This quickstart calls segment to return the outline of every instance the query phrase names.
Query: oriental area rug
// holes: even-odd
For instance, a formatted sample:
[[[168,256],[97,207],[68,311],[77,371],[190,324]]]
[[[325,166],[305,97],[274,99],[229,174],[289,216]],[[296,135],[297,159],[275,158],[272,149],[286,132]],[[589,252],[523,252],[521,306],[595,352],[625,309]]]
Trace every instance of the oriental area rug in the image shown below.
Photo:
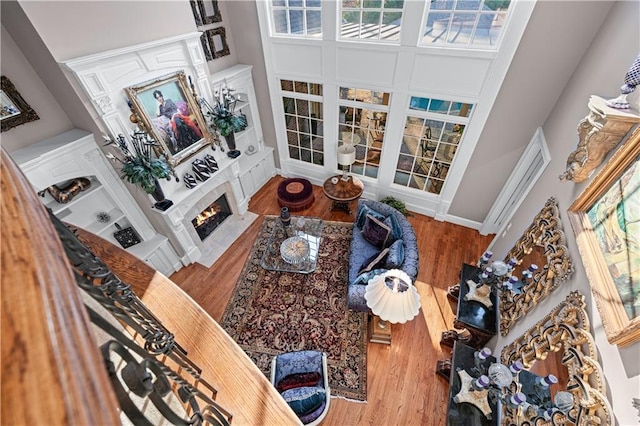
[[[302,350],[321,350],[328,354],[328,374],[332,395],[358,401],[366,401],[366,383],[367,317],[365,313],[349,311],[346,300],[348,273],[348,264],[352,227],[350,223],[325,221],[323,229],[316,269],[310,274],[271,271],[261,268],[260,262],[273,227],[280,224],[277,216],[265,216],[264,221],[221,320],[221,325],[233,339],[237,342],[268,378],[270,375],[270,364],[273,356],[281,353]]]

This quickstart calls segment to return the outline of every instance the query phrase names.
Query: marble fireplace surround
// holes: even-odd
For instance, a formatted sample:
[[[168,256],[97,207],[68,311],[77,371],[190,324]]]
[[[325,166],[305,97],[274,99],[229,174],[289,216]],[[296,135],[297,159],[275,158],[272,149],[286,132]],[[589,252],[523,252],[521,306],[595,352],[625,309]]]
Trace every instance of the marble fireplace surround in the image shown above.
[[[114,137],[120,134],[129,136],[136,126],[129,120],[131,112],[127,103],[126,87],[133,86],[181,70],[191,78],[198,94],[211,101],[212,89],[208,79],[208,68],[201,48],[199,31],[64,61],[62,65],[71,82],[88,109],[95,111],[92,115],[97,116],[100,128],[106,128],[106,133]],[[178,254],[183,266],[198,261],[204,252],[210,254],[213,245],[219,251],[232,244],[238,221],[242,220],[247,212],[248,198],[244,194],[239,180],[240,168],[237,159],[231,159],[219,150],[214,151],[208,146],[193,154],[190,158],[175,167],[176,174],[181,178],[187,172],[192,173],[191,164],[193,160],[212,153],[221,168],[205,182],[199,182],[194,189],[187,189],[182,182],[166,181],[161,182],[166,197],[175,204],[165,212],[152,208],[150,198],[133,193],[139,207],[147,216],[158,232],[167,236]],[[192,219],[204,208],[219,197],[222,193],[226,194],[233,214],[228,218],[205,240],[201,241],[191,223]]]

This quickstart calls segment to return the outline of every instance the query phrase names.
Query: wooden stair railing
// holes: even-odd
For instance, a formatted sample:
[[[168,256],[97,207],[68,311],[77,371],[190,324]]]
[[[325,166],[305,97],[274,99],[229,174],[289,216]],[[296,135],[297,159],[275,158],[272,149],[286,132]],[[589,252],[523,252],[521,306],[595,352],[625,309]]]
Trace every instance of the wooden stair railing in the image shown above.
[[[111,425],[119,423],[117,402],[112,389],[72,272],[66,260],[61,244],[44,208],[30,184],[3,149],[1,155],[1,229],[2,253],[1,300],[2,308],[1,352],[2,358],[1,393],[2,423],[19,425],[36,424],[63,425]]]
[[[57,341],[60,331],[77,338],[73,348],[96,356],[97,345],[91,337],[90,327],[74,279],[47,215],[24,176],[12,177],[18,184],[5,180],[6,163],[12,163],[3,152],[2,189],[2,235],[4,244],[2,251],[2,400],[3,422],[6,414],[12,409],[23,412],[13,417],[15,424],[38,423],[43,420],[37,416],[48,411],[32,410],[26,402],[42,395],[41,390],[27,394],[41,383],[39,376],[51,374],[71,379],[78,392],[62,404],[66,382],[59,383],[60,392],[45,392],[55,402],[71,411],[84,409],[84,417],[72,417],[59,407],[62,414],[55,421],[47,414],[47,422],[51,424],[115,424],[120,422],[117,416],[117,403],[106,379],[101,376],[100,390],[94,399],[89,399],[93,387],[97,386],[92,376],[98,373],[105,377],[104,364],[99,355],[86,363],[90,365],[85,370],[77,368],[77,364],[63,362],[70,357],[66,346],[57,349],[63,355],[56,357],[64,361],[56,365],[38,365],[33,367],[33,377],[28,383],[22,383],[23,390],[14,388],[15,382],[21,383],[22,374],[13,374],[11,384],[4,381],[14,371],[20,371],[22,355],[10,356],[17,351],[17,342],[29,348],[32,342],[24,337],[31,328],[30,319],[38,317],[37,313],[25,308],[33,306],[32,299],[43,298],[38,292],[39,277],[62,264],[66,285],[64,294],[74,301],[71,318],[81,318],[83,327],[76,327],[65,318],[66,324],[46,330],[46,316],[42,315],[42,333],[51,341]],[[218,389],[216,402],[233,413],[233,424],[300,424],[299,420],[263,374],[244,352],[211,317],[173,282],[124,250],[88,232],[78,229],[78,237],[123,281],[130,285],[134,292],[163,324],[175,335],[175,340],[187,351],[189,359],[202,369],[201,377]],[[34,290],[28,294],[22,291],[20,286],[11,286],[11,282],[20,281],[19,275],[30,274],[22,268],[23,258],[28,258],[37,270],[31,274]],[[21,199],[24,193],[35,213],[23,212]],[[22,233],[15,232],[13,221],[23,215]],[[51,242],[45,244],[40,235],[33,235],[33,230],[43,230]],[[9,304],[13,295],[9,290],[22,296],[18,305]],[[13,333],[13,322],[25,323],[24,329]],[[19,406],[11,395],[20,395],[25,408]],[[7,273],[7,265],[20,270],[23,274]],[[4,206],[8,200],[15,201],[12,209]],[[109,413],[115,414],[115,418],[99,418]],[[15,165],[10,164],[15,175],[20,173]],[[48,305],[39,309],[45,312]],[[12,245],[6,243],[10,237]],[[43,257],[42,250],[49,256]]]

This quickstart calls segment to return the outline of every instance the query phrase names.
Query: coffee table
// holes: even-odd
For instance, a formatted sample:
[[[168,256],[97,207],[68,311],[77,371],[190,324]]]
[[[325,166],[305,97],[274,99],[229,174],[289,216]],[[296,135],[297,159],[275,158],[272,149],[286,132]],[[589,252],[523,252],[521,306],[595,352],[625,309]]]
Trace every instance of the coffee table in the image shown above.
[[[261,265],[264,269],[285,272],[303,273],[307,274],[313,272],[316,267],[323,226],[323,221],[319,218],[314,217],[292,216],[289,226],[284,226],[278,218],[274,226],[261,260]]]

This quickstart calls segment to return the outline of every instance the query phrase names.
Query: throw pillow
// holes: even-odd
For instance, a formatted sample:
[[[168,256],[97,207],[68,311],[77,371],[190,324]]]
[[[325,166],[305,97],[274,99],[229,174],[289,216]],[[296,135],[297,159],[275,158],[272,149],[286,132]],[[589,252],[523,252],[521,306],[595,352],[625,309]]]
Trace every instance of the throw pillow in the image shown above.
[[[385,263],[385,259],[389,251],[389,248],[385,248],[385,249],[376,254],[372,256],[363,263],[358,273],[360,275],[366,272],[372,271],[377,268],[381,268]]]
[[[372,279],[374,276],[379,275],[387,271],[387,269],[379,268],[377,269],[373,269],[369,271],[365,272],[359,274],[355,280],[353,281],[352,285],[367,285],[370,279]]]
[[[358,228],[362,229],[365,223],[366,217],[369,214],[375,217],[381,221],[385,220],[385,216],[381,213],[380,213],[364,204],[362,204],[358,213],[357,218],[355,223]]]
[[[325,398],[325,390],[318,387],[297,387],[284,391],[281,395],[297,415],[301,416],[309,413],[316,409],[321,405]]]
[[[321,377],[320,373],[316,372],[304,372],[302,373],[293,373],[286,376],[282,379],[276,384],[276,389],[280,392],[293,388],[298,387],[304,387],[313,386],[317,385]]]
[[[398,239],[389,247],[389,251],[386,259],[385,268],[390,269],[400,268],[404,260],[404,244],[402,239]]]
[[[391,234],[393,238],[394,241],[402,238],[403,234],[403,231],[401,226],[398,220],[394,214],[390,214],[385,220],[384,223],[391,227]]]
[[[385,247],[389,236],[391,231],[390,227],[386,225],[380,220],[371,215],[367,215],[362,231],[363,236],[366,241],[375,246],[381,249]]]

